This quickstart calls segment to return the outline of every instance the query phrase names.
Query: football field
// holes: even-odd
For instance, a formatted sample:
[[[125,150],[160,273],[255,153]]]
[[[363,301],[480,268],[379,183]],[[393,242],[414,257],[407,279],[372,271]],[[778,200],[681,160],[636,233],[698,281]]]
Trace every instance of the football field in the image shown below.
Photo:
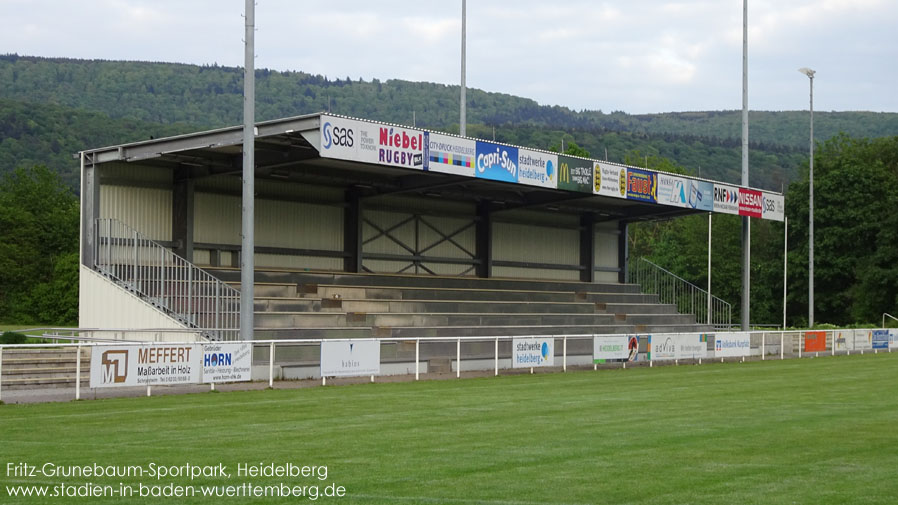
[[[492,504],[501,505],[628,503],[641,504],[794,504],[895,503],[898,485],[898,353],[791,360],[572,372],[439,381],[367,384],[299,389],[213,393],[45,404],[0,406],[0,503],[195,503]]]

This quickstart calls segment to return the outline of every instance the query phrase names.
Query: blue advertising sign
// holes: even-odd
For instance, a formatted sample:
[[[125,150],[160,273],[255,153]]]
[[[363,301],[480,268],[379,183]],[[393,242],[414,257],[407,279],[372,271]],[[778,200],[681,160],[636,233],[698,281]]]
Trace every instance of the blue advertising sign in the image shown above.
[[[477,141],[476,146],[476,150],[475,173],[476,177],[500,181],[517,183],[518,179],[518,148],[481,141]]]
[[[653,172],[629,167],[627,177],[627,198],[629,199],[657,203],[658,181],[657,173]]]
[[[889,349],[889,330],[873,330],[872,335],[872,349]]]

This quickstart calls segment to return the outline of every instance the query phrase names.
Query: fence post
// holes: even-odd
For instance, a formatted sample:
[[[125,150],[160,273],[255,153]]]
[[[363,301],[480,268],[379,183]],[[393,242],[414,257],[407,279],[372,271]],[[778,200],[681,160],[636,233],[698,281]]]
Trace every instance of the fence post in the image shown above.
[[[460,378],[460,369],[461,365],[460,356],[460,348],[461,340],[460,337],[457,341],[457,378]]]
[[[567,343],[567,335],[565,335],[563,341],[563,371],[566,371],[567,353],[566,355]]]
[[[799,332],[798,338],[799,342],[798,349],[798,359],[802,358],[802,344],[803,332]]]
[[[781,332],[780,346],[780,350],[781,360],[784,360],[784,333],[786,332]]]
[[[419,380],[419,349],[420,339],[416,339],[415,342],[415,381]]]
[[[766,332],[762,332],[761,353],[761,360],[764,361],[765,359],[765,348]]]
[[[0,346],[0,401],[2,401],[2,356],[3,348],[4,347]]]
[[[270,343],[269,358],[269,388],[273,388],[274,366],[275,347],[275,343],[273,341]]]
[[[835,331],[832,331],[832,338],[831,342],[832,352],[832,356],[835,356],[835,352],[836,336]]]
[[[499,337],[495,337],[495,376],[498,376],[498,367],[499,367],[498,363],[499,359],[498,355]]]
[[[77,348],[75,381],[76,379],[75,394],[75,399],[80,401],[80,387],[81,379],[80,375],[81,371],[81,353],[82,347],[79,341]]]
[[[151,397],[151,391],[152,389],[150,385],[147,385],[146,391],[146,395],[147,397]]]

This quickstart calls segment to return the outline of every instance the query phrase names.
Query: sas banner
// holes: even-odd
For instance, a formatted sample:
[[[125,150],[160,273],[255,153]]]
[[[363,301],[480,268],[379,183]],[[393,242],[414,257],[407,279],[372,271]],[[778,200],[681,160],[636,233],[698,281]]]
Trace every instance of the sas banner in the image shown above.
[[[341,377],[380,375],[380,342],[375,340],[324,340],[321,344],[321,357],[320,361],[322,377],[334,376]]]
[[[129,345],[99,346],[92,347],[90,371],[90,388],[164,385],[200,383],[202,370],[200,357],[201,346],[192,344],[176,345],[164,345],[160,344],[142,345]]]
[[[476,141],[472,140],[435,133],[425,133],[425,145],[427,152],[424,158],[425,163],[424,170],[473,177],[475,173]]]
[[[594,194],[618,198],[626,198],[627,186],[627,172],[626,168],[601,162],[594,162]]]
[[[554,336],[538,336],[540,337],[518,338],[514,338],[512,345],[512,368],[550,367],[554,366]]]
[[[651,335],[648,338],[648,346],[647,351],[649,360],[667,360],[690,359],[705,358],[707,355],[707,334],[693,333],[685,333],[681,334]]]
[[[202,359],[203,383],[212,383],[246,381],[251,381],[252,355],[252,343],[209,343],[202,346]]]
[[[890,344],[889,343],[890,339],[889,330],[883,329],[879,330],[872,330],[872,347],[874,350],[883,349],[888,349]]]
[[[826,351],[826,331],[809,331],[805,333],[805,337],[804,352],[819,352]]]
[[[734,357],[749,356],[751,348],[750,332],[730,332],[728,333],[719,333],[715,335],[715,351],[714,355],[717,357]]]
[[[763,219],[774,220],[782,222],[785,218],[784,199],[784,195],[778,195],[766,192],[762,192],[762,215]]]
[[[572,191],[588,193],[593,193],[593,162],[590,160],[582,159],[564,155],[558,155],[559,172],[559,176],[557,188]]]
[[[630,339],[636,339],[636,337],[629,337],[625,335],[619,336],[595,336],[594,340],[593,359],[594,363],[603,363],[607,360],[630,360],[631,353],[629,347]]]

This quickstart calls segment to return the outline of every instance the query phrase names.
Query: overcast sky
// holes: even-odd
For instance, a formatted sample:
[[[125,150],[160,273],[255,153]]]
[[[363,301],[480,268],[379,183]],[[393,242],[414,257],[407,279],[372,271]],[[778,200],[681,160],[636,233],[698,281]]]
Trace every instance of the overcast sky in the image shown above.
[[[544,104],[635,113],[700,110],[741,109],[742,29],[742,0],[599,0],[595,1],[469,0],[467,7],[467,86],[528,97]],[[815,110],[865,110],[898,112],[898,0],[749,0],[749,105],[752,110],[807,110],[809,80],[796,69],[807,66],[815,70]],[[256,67],[280,70],[297,70],[334,77],[400,79],[458,84],[460,72],[461,0],[256,0]],[[160,61],[243,66],[243,0],[0,0],[0,53],[61,57]]]

